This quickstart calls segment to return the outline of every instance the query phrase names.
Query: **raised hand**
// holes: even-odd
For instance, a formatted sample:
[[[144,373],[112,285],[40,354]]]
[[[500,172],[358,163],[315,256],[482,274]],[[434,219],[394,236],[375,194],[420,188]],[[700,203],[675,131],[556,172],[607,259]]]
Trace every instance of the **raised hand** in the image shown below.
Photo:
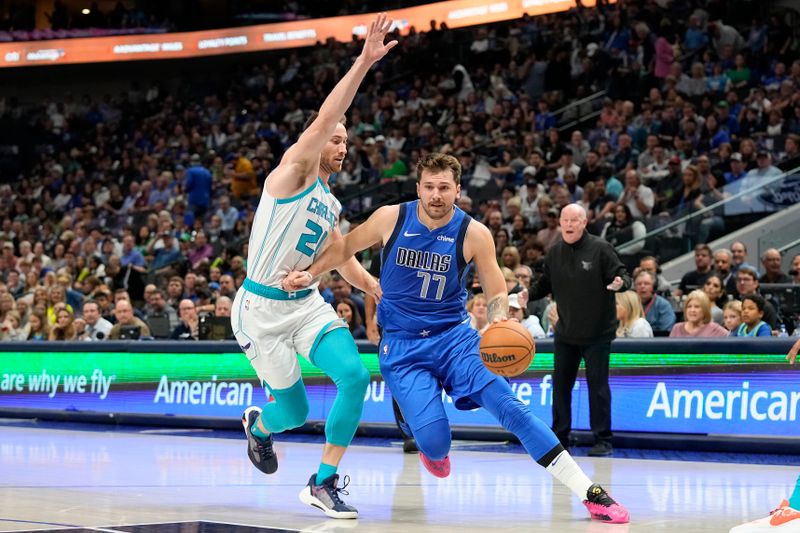
[[[607,286],[607,290],[614,291],[618,291],[623,285],[623,281],[622,277],[616,276],[612,282],[608,285]]]
[[[529,293],[527,288],[526,288],[517,293],[518,299],[518,301],[522,309],[525,309],[527,306]]]
[[[558,321],[559,317],[558,315],[557,304],[554,303],[550,308],[547,313],[547,317],[549,321],[551,326],[554,327]]]
[[[392,27],[393,21],[386,13],[380,13],[376,19],[371,22],[365,40],[361,55],[370,65],[375,63],[385,56],[388,51],[398,44],[398,41],[394,40],[384,44],[384,39]]]

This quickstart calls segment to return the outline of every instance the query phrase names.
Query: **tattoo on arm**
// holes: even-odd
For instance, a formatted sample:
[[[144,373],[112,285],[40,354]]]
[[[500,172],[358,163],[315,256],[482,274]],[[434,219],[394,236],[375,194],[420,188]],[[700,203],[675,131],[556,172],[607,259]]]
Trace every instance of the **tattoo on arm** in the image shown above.
[[[488,322],[492,323],[495,318],[507,318],[508,312],[508,305],[507,296],[505,299],[500,295],[493,298],[488,302],[487,307]]]

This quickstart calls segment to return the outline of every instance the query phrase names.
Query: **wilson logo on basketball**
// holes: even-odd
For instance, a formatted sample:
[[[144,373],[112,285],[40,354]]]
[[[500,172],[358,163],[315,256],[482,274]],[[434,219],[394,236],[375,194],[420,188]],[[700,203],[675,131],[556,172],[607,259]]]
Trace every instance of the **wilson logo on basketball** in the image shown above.
[[[535,352],[535,344],[529,332],[518,322],[510,320],[494,323],[485,330],[481,336],[479,352],[483,363],[491,372],[504,377],[516,377],[530,368]]]
[[[481,355],[483,362],[494,363],[514,362],[516,359],[516,355],[506,355],[500,356],[493,352],[492,353],[481,351]]]

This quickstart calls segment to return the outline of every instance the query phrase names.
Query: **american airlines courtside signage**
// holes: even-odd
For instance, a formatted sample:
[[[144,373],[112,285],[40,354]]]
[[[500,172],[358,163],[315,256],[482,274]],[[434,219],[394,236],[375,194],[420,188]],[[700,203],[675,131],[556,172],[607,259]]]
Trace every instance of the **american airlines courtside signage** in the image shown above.
[[[56,351],[56,343],[17,344],[0,347],[16,351],[0,351],[0,415],[63,414],[84,415],[111,414],[238,419],[244,407],[268,401],[246,358],[230,343],[178,343],[134,342],[122,343],[62,345],[70,351]],[[614,428],[618,431],[800,437],[800,371],[784,361],[785,343],[772,343],[760,353],[737,353],[730,349],[737,344],[705,342],[696,353],[666,353],[677,344],[656,338],[649,343],[637,342],[635,352],[616,342],[612,345],[610,382],[613,396],[612,413]],[[552,343],[543,342],[528,372],[510,381],[516,396],[547,424],[551,421],[552,364]],[[380,376],[376,353],[362,353],[362,359],[373,377],[366,393],[363,423],[393,423],[391,394]],[[301,358],[301,365],[310,403],[309,420],[324,420],[336,392],[332,382]],[[457,411],[447,396],[444,400],[452,425],[500,428],[484,410]],[[589,429],[588,398],[585,381],[580,376],[574,392],[573,425],[576,429]],[[652,354],[640,349],[644,346],[653,347]],[[88,348],[108,351],[74,351]],[[676,343],[685,348],[694,344]]]

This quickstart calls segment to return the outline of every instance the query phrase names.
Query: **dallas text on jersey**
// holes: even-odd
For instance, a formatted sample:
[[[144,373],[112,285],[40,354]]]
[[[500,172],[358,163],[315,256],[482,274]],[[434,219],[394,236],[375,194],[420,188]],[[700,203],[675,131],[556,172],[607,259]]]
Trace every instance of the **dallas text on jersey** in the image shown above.
[[[452,261],[452,256],[448,254],[444,255],[435,252],[415,250],[401,247],[398,247],[396,258],[396,265],[435,272],[448,272]]]

